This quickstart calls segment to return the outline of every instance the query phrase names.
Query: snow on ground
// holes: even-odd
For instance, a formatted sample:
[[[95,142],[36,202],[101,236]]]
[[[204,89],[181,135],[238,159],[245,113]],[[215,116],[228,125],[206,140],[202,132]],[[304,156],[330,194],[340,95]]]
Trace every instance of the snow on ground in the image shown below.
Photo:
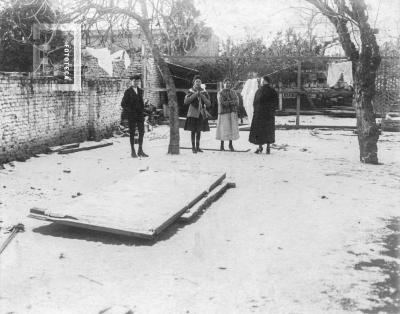
[[[380,136],[379,150],[380,166],[359,163],[357,138],[351,131],[307,130],[277,130],[276,135],[277,142],[269,155],[207,151],[202,154],[194,154],[189,150],[182,150],[179,156],[166,155],[169,130],[165,127],[159,127],[146,135],[144,148],[151,158],[131,159],[129,152],[129,139],[125,137],[110,139],[115,145],[66,155],[53,154],[5,165],[0,174],[1,242],[6,238],[5,227],[22,221],[27,231],[18,235],[0,256],[0,313],[97,313],[115,305],[124,306],[137,313],[377,313],[395,313],[399,309],[398,274],[398,230],[400,174],[400,133],[386,133]],[[227,171],[227,181],[236,182],[238,188],[230,190],[192,223],[171,225],[156,243],[52,224],[26,217],[31,207],[57,208],[82,194],[95,192],[121,180],[132,178],[146,168],[150,169],[200,173]],[[325,117],[304,117],[323,124],[355,125],[355,119],[332,119]],[[213,130],[202,135],[202,147],[219,147]],[[248,132],[242,132],[240,140],[234,143],[237,149],[256,148],[248,143]],[[181,146],[191,146],[188,132],[181,131]],[[277,123],[282,119],[295,119],[291,117],[279,117]],[[169,200],[161,199],[160,206]]]

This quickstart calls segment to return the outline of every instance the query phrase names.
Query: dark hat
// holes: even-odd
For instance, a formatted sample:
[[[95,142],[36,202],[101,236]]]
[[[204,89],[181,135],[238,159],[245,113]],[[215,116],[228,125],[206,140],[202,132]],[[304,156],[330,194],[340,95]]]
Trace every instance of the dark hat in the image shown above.
[[[262,77],[264,81],[268,82],[269,84],[271,82],[270,77],[266,75]]]

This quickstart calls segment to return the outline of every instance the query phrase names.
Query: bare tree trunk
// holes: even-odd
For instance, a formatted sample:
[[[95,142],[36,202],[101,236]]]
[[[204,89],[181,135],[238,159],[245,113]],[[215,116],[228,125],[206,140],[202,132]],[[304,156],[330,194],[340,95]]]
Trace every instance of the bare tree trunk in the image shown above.
[[[356,72],[354,85],[355,89],[353,100],[353,104],[356,110],[357,124],[357,128],[361,162],[373,164],[378,164],[377,147],[377,143],[380,133],[379,127],[377,125],[375,119],[375,115],[372,103],[375,92],[375,81],[376,73],[370,70],[370,63],[365,64],[360,59]]]
[[[160,70],[167,88],[168,104],[169,108],[170,130],[170,140],[168,150],[168,154],[179,154],[179,143],[180,139],[179,130],[179,114],[177,97],[175,84],[169,68],[167,64],[162,57],[158,48],[153,45],[153,56]]]
[[[361,50],[355,71],[353,66],[353,72],[355,80],[355,93],[353,99],[356,111],[358,138],[360,150],[360,161],[365,163],[374,164],[378,164],[378,150],[377,143],[380,135],[380,131],[376,123],[374,109],[372,104],[375,93],[375,84],[377,71],[380,65],[381,59],[379,49],[374,31],[367,22],[367,17],[365,14],[365,4],[360,1],[354,1],[353,6],[353,10],[358,14],[360,21],[360,36],[362,44]]]
[[[141,8],[142,16],[134,10],[134,6],[133,1],[129,0],[128,3],[128,7],[118,7],[118,5],[114,6],[113,1],[109,2],[105,1],[101,4],[98,4],[94,1],[81,1],[81,5],[79,6],[78,10],[82,12],[89,12],[90,9],[95,9],[100,16],[107,14],[129,17],[133,19],[138,23],[151,50],[154,59],[166,84],[170,114],[170,141],[168,151],[169,154],[179,154],[179,128],[178,105],[175,85],[170,71],[160,51],[160,48],[155,43],[150,27],[150,21],[147,6],[147,0],[138,0]]]
[[[335,6],[329,6],[328,2],[323,0],[306,0],[320,10],[331,22],[335,27],[339,37],[339,40],[346,55],[352,62],[355,92],[353,98],[353,104],[356,110],[357,124],[357,128],[361,162],[372,164],[378,164],[377,147],[380,132],[375,120],[375,115],[372,104],[375,93],[375,83],[376,73],[379,67],[381,60],[379,49],[376,39],[375,30],[369,25],[368,20],[367,7],[364,0],[349,0],[349,2],[337,0],[330,3]],[[349,21],[353,21],[358,27],[360,33],[361,47],[357,49],[351,38],[350,31],[347,25]]]
[[[160,71],[167,88],[168,103],[170,112],[169,116],[170,120],[170,140],[168,150],[168,154],[179,154],[179,142],[180,138],[179,133],[179,124],[178,105],[175,84],[168,66],[161,54],[158,46],[154,43],[152,34],[149,25],[149,21],[147,18],[148,14],[147,11],[146,2],[143,0],[141,0],[141,5],[144,17],[144,19],[139,22],[144,35],[151,49],[153,57]]]

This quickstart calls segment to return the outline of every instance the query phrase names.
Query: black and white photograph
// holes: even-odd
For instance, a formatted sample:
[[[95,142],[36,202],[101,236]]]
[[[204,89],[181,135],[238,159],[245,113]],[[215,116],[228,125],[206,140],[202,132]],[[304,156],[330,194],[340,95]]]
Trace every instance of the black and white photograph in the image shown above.
[[[0,0],[0,314],[400,314],[400,0]]]

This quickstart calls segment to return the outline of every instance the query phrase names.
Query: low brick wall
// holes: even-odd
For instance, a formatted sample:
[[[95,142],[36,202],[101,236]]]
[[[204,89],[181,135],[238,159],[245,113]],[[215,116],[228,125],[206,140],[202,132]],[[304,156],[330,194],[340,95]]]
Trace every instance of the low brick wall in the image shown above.
[[[121,111],[120,103],[129,80],[117,78],[83,79],[81,92],[55,90],[55,80],[51,78],[33,78],[20,74],[12,75],[0,73],[0,163],[16,159],[24,159],[35,153],[44,152],[50,146],[83,141],[89,139],[99,139],[111,136],[113,129],[119,124]]]

